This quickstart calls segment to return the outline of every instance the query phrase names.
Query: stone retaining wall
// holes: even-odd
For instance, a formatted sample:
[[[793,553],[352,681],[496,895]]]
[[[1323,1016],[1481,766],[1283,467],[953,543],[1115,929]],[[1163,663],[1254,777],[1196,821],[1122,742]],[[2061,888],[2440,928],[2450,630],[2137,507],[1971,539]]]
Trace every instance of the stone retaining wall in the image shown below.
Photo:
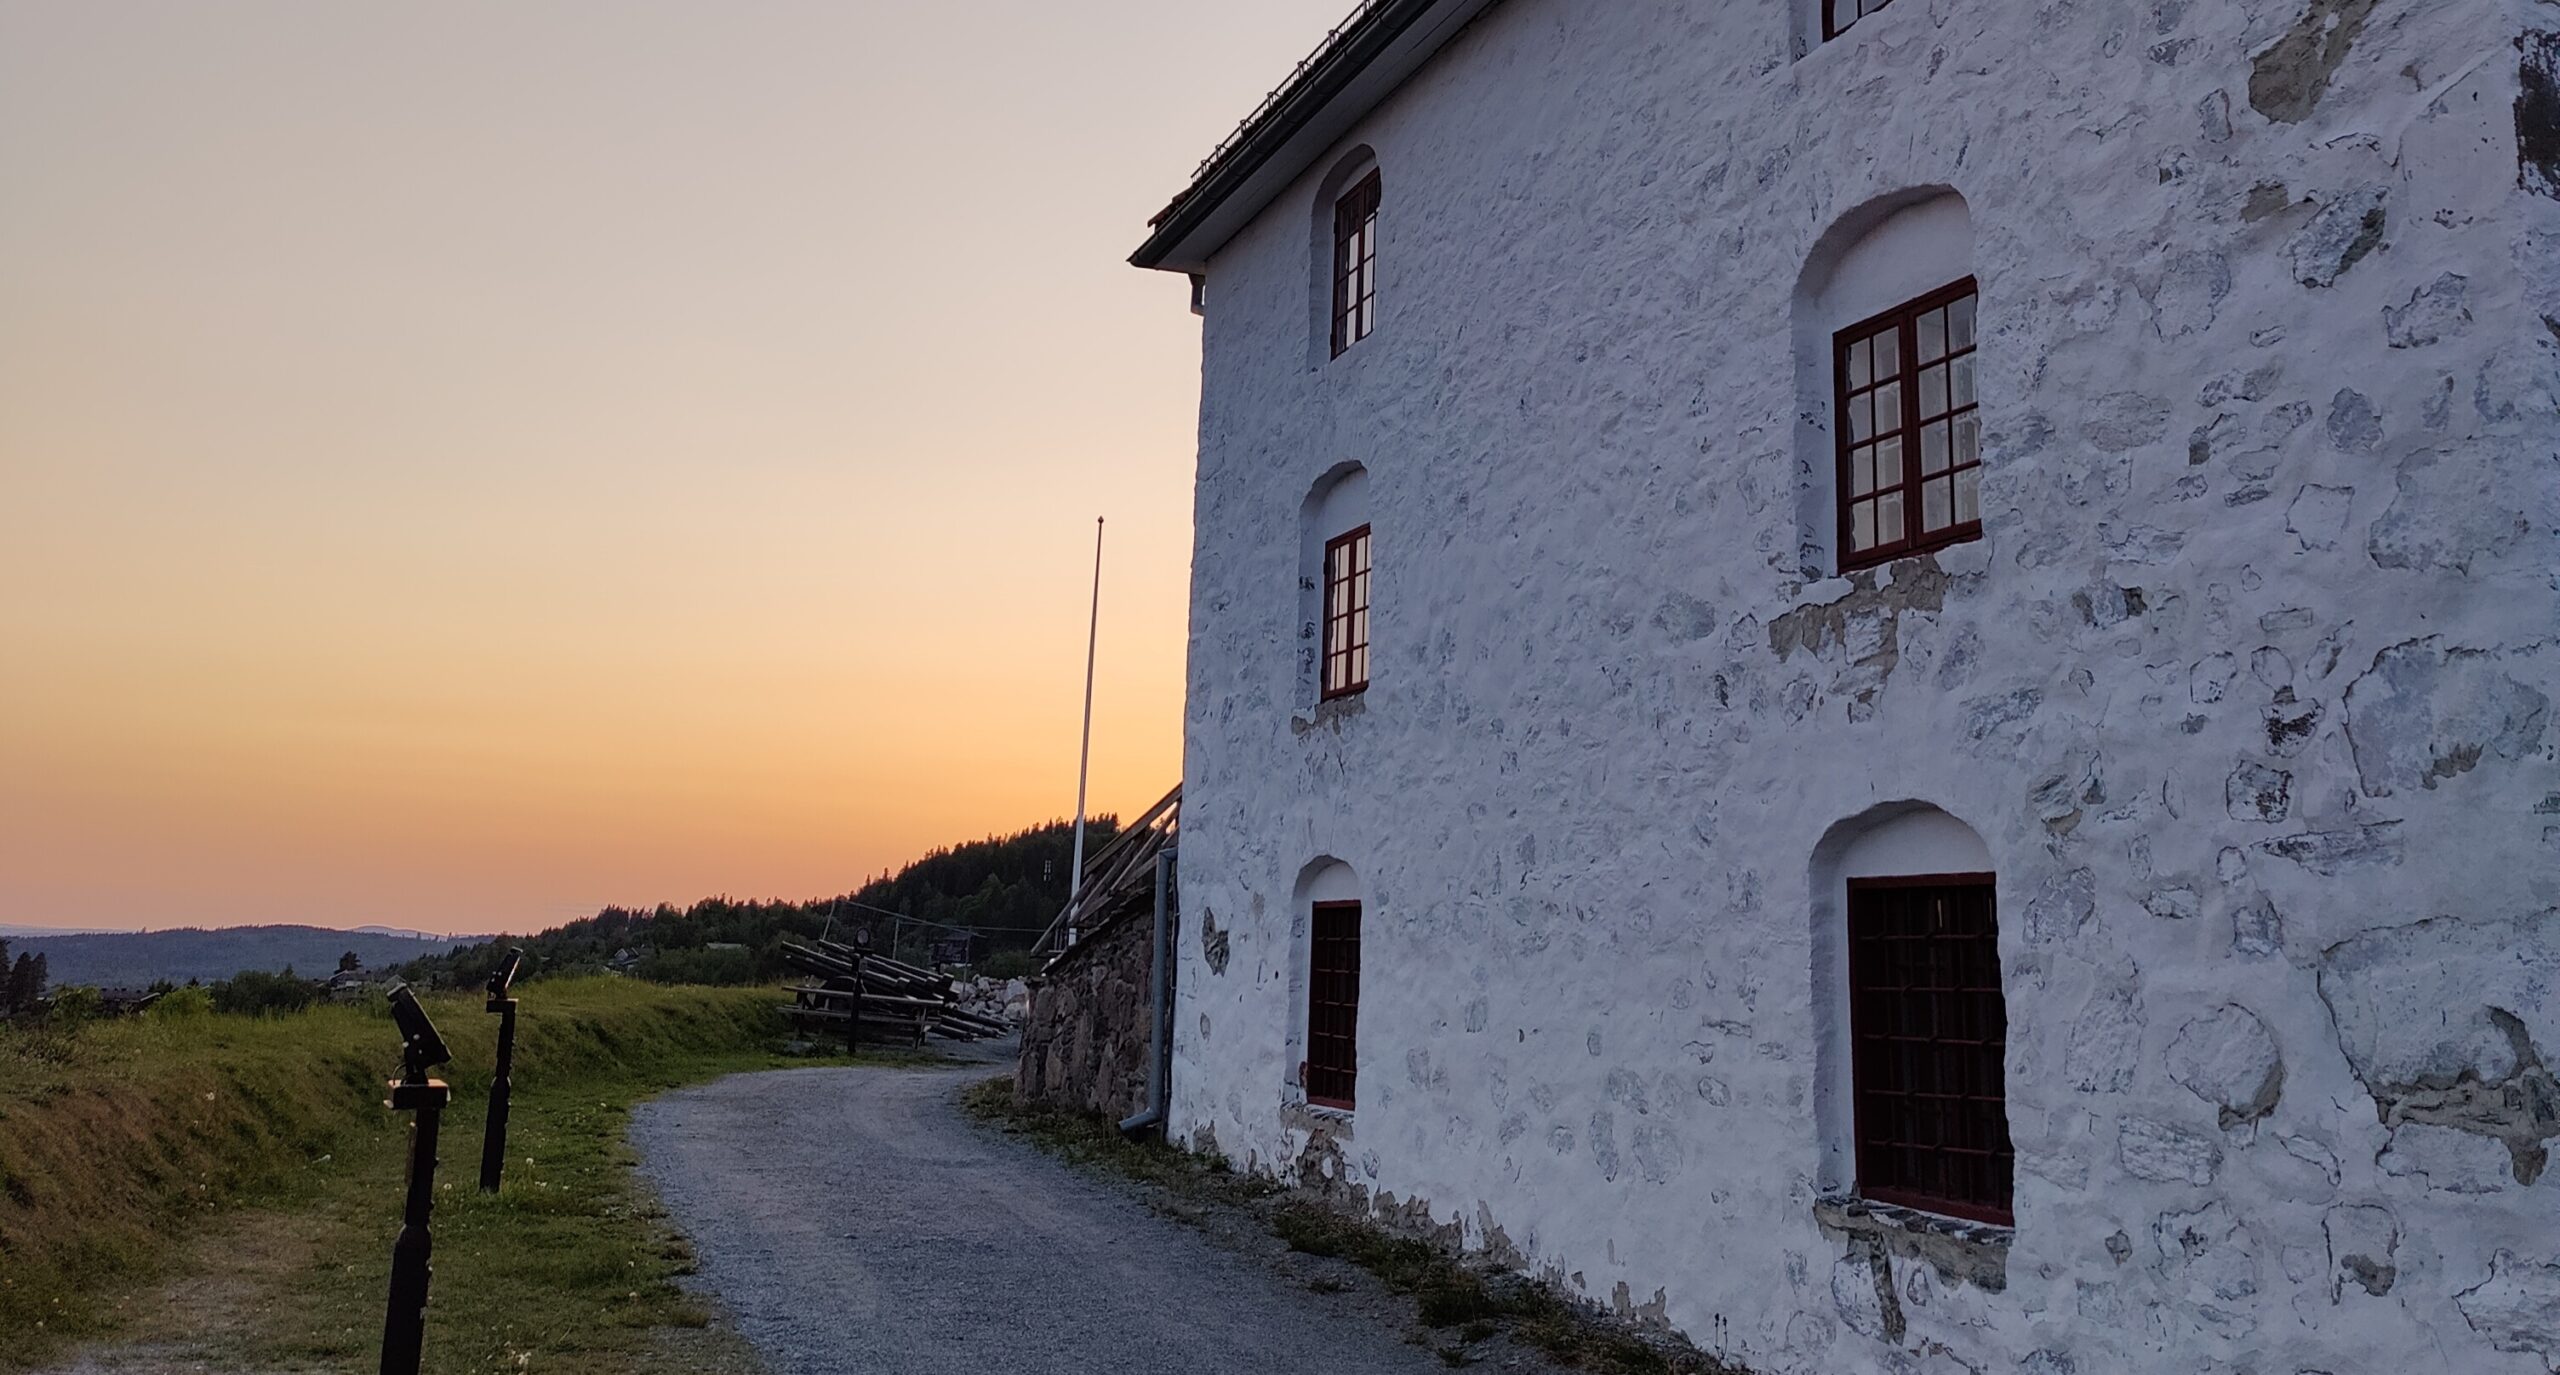
[[[1035,983],[1023,1029],[1015,1092],[1021,1101],[1098,1112],[1125,1119],[1143,1106],[1147,1088],[1153,910],[1142,910],[1093,933]]]

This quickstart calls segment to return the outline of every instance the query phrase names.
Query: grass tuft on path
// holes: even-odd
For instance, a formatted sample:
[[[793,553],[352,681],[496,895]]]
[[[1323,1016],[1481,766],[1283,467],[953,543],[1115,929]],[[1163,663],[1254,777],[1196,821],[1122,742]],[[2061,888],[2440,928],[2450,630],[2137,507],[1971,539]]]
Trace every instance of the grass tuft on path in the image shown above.
[[[1270,1178],[1236,1174],[1222,1158],[1154,1141],[1130,1141],[1104,1116],[1017,1103],[1010,1075],[974,1085],[962,1096],[968,1114],[1080,1166],[1114,1173],[1197,1206],[1223,1206],[1250,1212],[1294,1252],[1346,1260],[1415,1302],[1417,1319],[1428,1329],[1447,1331],[1454,1341],[1433,1348],[1452,1367],[1475,1363],[1470,1347],[1505,1334],[1562,1365],[1606,1375],[1746,1375],[1671,1337],[1631,1331],[1624,1325],[1527,1277],[1471,1261],[1424,1239],[1402,1234],[1294,1193]]]

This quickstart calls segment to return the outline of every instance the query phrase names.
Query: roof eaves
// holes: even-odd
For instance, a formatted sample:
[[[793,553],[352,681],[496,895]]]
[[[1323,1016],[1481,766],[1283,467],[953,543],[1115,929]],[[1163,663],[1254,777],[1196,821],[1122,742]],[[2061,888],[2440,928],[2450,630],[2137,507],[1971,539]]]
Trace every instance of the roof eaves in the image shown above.
[[[1325,145],[1398,86],[1450,36],[1498,0],[1364,0],[1361,7],[1201,165],[1191,185],[1149,222],[1153,232],[1129,260],[1140,268],[1197,271],[1238,224],[1224,224],[1215,244],[1192,242],[1218,220],[1250,218],[1220,215],[1235,200],[1277,171],[1293,178],[1304,167],[1282,163],[1285,154],[1312,157],[1306,136],[1321,126],[1331,131]],[[1391,54],[1407,64],[1384,84],[1362,81]],[[1276,189],[1262,186],[1265,199]]]

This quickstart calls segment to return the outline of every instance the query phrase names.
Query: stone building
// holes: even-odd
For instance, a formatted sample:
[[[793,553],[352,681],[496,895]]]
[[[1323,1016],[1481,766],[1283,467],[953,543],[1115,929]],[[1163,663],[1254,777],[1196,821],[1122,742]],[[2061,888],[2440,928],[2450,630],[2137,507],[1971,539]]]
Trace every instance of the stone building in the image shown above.
[[[2560,9],[2539,0],[1370,0],[1163,212],[1135,262],[1190,275],[1203,333],[1173,1135],[1451,1236],[1769,1373],[2560,1371],[2560,1097],[2560,789],[2550,700],[2560,679]]]

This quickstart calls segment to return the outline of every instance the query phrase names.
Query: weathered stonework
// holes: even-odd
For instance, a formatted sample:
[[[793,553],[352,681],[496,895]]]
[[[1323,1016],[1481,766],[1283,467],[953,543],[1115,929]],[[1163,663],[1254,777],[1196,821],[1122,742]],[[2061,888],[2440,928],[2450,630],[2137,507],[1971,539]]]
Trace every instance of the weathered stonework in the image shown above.
[[[2560,60],[2560,9],[2542,0],[1897,0],[1833,43],[1803,43],[1805,6],[1503,0],[1218,251],[1208,266],[1182,851],[1199,928],[1182,941],[1172,1131],[1194,1145],[1455,1236],[1605,1302],[1625,1294],[1720,1355],[1765,1372],[2559,1372],[2560,783],[2551,700],[2560,681]],[[1997,870],[2017,1224],[1993,1247],[1844,1202],[1835,1116],[1834,838],[1920,802],[1969,825]],[[1828,549],[1829,403],[1800,367],[1801,283],[1860,223],[1948,190],[1962,196],[1981,293],[1984,540],[1840,578]],[[1372,687],[1321,711],[1305,689],[1302,512],[1325,475],[1358,463],[1375,540]],[[1303,1101],[1305,874],[1321,862],[1355,871],[1364,908],[1358,1111],[1326,1113]],[[1325,178],[1356,146],[1374,150],[1383,184],[1379,333],[1333,360],[1318,334]]]
[[[1017,1064],[1016,1095],[1021,1101],[1126,1118],[1145,1105],[1152,1028],[1150,1016],[1153,914],[1136,912],[1089,934],[1034,982]]]

